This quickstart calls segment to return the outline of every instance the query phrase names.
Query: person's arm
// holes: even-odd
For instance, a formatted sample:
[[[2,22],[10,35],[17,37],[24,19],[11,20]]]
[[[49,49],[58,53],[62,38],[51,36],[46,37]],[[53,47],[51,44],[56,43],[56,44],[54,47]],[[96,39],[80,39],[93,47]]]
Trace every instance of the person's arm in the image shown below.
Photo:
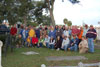
[[[55,45],[55,40],[53,40],[53,44]]]

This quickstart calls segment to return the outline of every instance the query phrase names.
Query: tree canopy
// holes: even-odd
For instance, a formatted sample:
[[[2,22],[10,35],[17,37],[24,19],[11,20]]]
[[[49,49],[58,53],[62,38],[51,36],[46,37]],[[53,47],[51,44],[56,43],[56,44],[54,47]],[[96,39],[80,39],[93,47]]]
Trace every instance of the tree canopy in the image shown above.
[[[64,23],[65,24],[69,26],[73,25],[72,24],[72,22],[65,18],[63,21]]]
[[[26,24],[30,19],[30,21],[33,20],[33,21],[38,23],[38,24],[42,23],[47,24],[52,24],[54,27],[55,23],[54,17],[53,13],[54,5],[55,0],[40,0],[42,1],[38,0],[40,1],[36,0],[0,0],[0,21],[3,21],[5,19],[9,21],[11,25],[12,24],[13,24],[17,22],[17,21],[24,22],[26,26]],[[48,13],[49,11],[50,15],[49,16],[43,15],[43,10],[45,9]],[[77,0],[69,0],[71,3],[76,4],[74,3],[79,3],[79,1]],[[64,2],[64,0],[61,1]]]

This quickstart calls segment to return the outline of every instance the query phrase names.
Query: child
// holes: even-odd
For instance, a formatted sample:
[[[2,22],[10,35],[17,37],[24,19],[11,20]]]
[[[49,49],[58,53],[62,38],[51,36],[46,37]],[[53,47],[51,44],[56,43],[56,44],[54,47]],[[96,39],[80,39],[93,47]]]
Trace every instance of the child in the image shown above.
[[[42,47],[43,46],[43,42],[44,42],[43,36],[40,36],[39,43],[38,47]]]
[[[68,37],[66,36],[65,36],[62,43],[62,47],[60,47],[66,51],[68,47],[70,41]]]
[[[51,37],[49,43],[50,49],[54,50],[52,49],[54,49],[55,41],[53,37]]]
[[[31,45],[32,47],[31,41],[29,35],[28,38],[26,40],[26,46],[30,47]]]
[[[88,43],[85,37],[83,35],[82,40],[79,45],[79,53],[86,53],[88,50]]]
[[[32,45],[33,47],[37,46],[38,48],[38,37],[37,39],[36,34],[33,38],[32,36]]]
[[[58,52],[61,48],[62,42],[62,41],[60,37],[61,36],[57,36],[57,40],[55,45],[57,49]]]
[[[22,46],[21,43],[21,35],[18,35],[18,38],[16,42],[17,42],[17,43],[16,47],[19,48]]]

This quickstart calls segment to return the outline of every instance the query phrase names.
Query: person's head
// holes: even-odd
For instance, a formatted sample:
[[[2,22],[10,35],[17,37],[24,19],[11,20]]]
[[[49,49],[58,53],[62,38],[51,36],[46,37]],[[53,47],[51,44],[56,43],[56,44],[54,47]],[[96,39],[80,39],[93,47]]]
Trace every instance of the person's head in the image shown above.
[[[73,39],[77,38],[76,37],[76,35],[73,35]]]
[[[93,25],[90,25],[90,29],[93,29],[94,28]]]
[[[40,38],[41,39],[44,37],[41,35]]]
[[[86,23],[85,26],[86,30],[88,27],[88,25]]]
[[[52,25],[51,30],[54,30],[54,27]]]
[[[21,38],[21,35],[18,35],[18,38]]]
[[[14,24],[14,27],[16,27],[16,24]]]
[[[50,39],[53,40],[53,36],[52,35]]]
[[[62,34],[62,38],[64,38],[64,34]]]
[[[65,30],[68,30],[68,27],[65,27]]]
[[[62,28],[65,29],[66,26],[64,24]]]
[[[85,40],[87,38],[84,36],[82,36],[82,40]]]
[[[68,36],[64,36],[65,41],[67,37]]]
[[[33,29],[32,25],[30,28],[31,29]]]
[[[62,28],[59,24],[59,29],[61,29]]]
[[[42,25],[40,25],[40,28],[42,28]]]
[[[25,30],[28,30],[28,27],[25,27]]]
[[[60,36],[57,36],[57,40],[60,40]]]
[[[46,33],[46,38],[48,38],[48,35]]]
[[[71,29],[71,26],[69,26],[68,29]]]
[[[80,27],[80,30],[83,30],[83,27]]]
[[[36,37],[36,35],[33,36]]]
[[[58,29],[58,25],[56,25],[55,28]]]

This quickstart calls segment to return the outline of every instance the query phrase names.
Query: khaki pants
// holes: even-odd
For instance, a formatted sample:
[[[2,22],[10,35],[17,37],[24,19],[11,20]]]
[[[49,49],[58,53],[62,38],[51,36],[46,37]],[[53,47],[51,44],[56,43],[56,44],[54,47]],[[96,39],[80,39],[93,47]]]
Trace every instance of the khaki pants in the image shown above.
[[[80,47],[79,49],[79,53],[86,53],[88,50],[88,48],[84,47]]]

